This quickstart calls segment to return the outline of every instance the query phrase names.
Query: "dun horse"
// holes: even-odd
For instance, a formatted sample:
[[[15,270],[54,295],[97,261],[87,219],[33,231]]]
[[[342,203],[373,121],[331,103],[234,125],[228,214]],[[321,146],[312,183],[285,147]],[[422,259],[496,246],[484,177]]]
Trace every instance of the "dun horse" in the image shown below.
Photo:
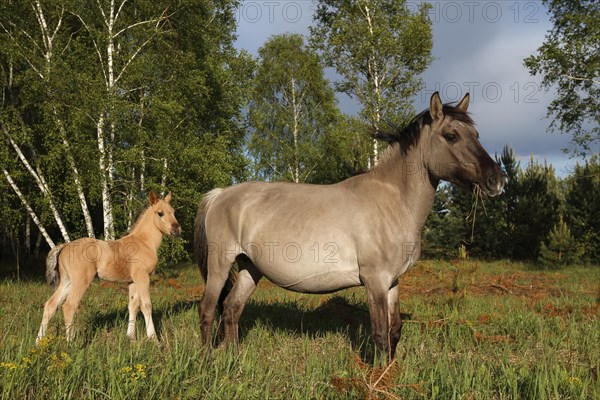
[[[481,146],[473,121],[467,112],[469,101],[468,93],[456,106],[442,104],[438,92],[430,98],[430,108],[421,113],[403,130],[375,135],[391,144],[377,166],[370,171],[332,185],[251,182],[209,192],[199,207],[195,223],[195,246],[197,261],[207,285],[199,309],[202,340],[209,344],[216,306],[219,305],[224,323],[224,344],[238,345],[238,322],[247,301],[263,276],[283,288],[302,293],[327,293],[361,285],[365,285],[374,341],[380,353],[392,360],[400,336],[401,324],[398,295],[398,278],[419,258],[421,230],[430,211],[438,183],[444,180],[466,187],[479,186],[484,196],[493,197],[502,193],[505,179],[498,165]],[[231,269],[235,261],[239,269],[236,275]]]
[[[131,339],[136,339],[135,322],[140,306],[145,319],[148,338],[156,339],[156,334],[152,318],[148,276],[154,272],[158,260],[157,253],[163,235],[179,236],[181,232],[180,226],[174,215],[174,210],[170,204],[171,198],[170,192],[164,199],[157,198],[153,191],[149,193],[149,206],[140,216],[129,234],[116,241],[104,241],[91,238],[84,238],[56,246],[49,253],[46,260],[46,276],[49,284],[54,285],[59,280],[58,288],[45,304],[43,316],[36,342],[46,335],[47,325],[59,306],[64,300],[63,311],[66,328],[66,338],[71,341],[74,336],[73,325],[74,315],[83,296],[96,275],[105,280],[121,282],[132,282],[129,286],[129,320],[127,334]]]

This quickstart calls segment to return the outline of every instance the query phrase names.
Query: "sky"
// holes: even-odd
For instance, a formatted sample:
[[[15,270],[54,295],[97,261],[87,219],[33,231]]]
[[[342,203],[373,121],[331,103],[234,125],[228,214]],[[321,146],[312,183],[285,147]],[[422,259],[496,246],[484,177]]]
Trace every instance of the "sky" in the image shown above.
[[[458,101],[469,91],[471,99],[469,109],[476,123],[482,143],[490,154],[500,153],[505,145],[512,146],[523,167],[532,157],[537,161],[552,163],[558,176],[567,176],[578,161],[561,152],[569,143],[569,135],[546,131],[551,121],[546,117],[548,104],[553,100],[553,93],[540,87],[541,78],[530,75],[523,64],[523,59],[532,54],[541,46],[547,33],[552,27],[546,10],[540,1],[521,0],[489,1],[430,1],[432,7],[429,13],[434,39],[432,54],[435,58],[423,76],[424,87],[413,100],[417,112],[428,107],[431,94],[438,90],[444,102]],[[237,11],[238,31],[237,48],[246,50],[254,55],[270,36],[282,33],[300,33],[307,36],[316,4],[313,0],[244,0]],[[357,114],[359,105],[344,95],[338,95],[340,110],[347,114]],[[416,10],[419,2],[409,2],[407,6]],[[336,80],[335,74],[327,74],[330,80]]]

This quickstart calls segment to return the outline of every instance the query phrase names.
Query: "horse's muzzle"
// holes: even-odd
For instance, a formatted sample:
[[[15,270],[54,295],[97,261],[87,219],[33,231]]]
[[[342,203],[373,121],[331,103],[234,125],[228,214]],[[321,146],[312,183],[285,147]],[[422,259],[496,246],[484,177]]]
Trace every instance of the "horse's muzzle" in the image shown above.
[[[181,235],[181,226],[178,224],[173,224],[171,230],[171,236],[178,237]]]
[[[485,184],[484,191],[487,196],[491,197],[495,197],[501,194],[506,182],[506,178],[502,171],[498,167],[498,170],[490,172],[487,177]]]

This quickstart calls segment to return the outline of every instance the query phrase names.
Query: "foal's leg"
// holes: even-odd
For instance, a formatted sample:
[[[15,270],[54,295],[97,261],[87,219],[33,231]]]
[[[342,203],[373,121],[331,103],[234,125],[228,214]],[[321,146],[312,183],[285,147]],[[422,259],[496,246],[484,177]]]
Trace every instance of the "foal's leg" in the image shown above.
[[[46,302],[44,306],[44,310],[41,324],[37,336],[36,341],[36,345],[39,341],[39,340],[45,336],[47,331],[47,326],[50,320],[54,315],[57,309],[60,305],[65,299],[69,293],[71,286],[71,282],[67,276],[62,277],[59,285],[53,294]]]
[[[387,361],[391,361],[390,340],[390,329],[388,309],[388,298],[389,286],[377,279],[370,281],[364,280],[366,289],[372,329],[372,335],[379,353],[387,358]]]
[[[393,285],[393,287],[389,290],[387,295],[388,305],[389,340],[390,352],[390,360],[394,358],[396,350],[396,348],[400,338],[402,323],[399,307],[399,288],[396,280]]]
[[[138,293],[134,283],[129,284],[129,306],[128,304],[129,317],[127,333],[128,337],[132,340],[136,340],[136,321],[138,313],[140,309],[140,297]]]
[[[71,288],[69,293],[63,306],[63,311],[66,328],[66,337],[67,341],[71,341],[74,337],[73,322],[75,313],[76,313],[78,306],[86,291],[93,280],[94,274],[80,274],[71,278]]]
[[[236,281],[231,291],[224,302],[224,307],[223,318],[225,325],[225,336],[224,340],[225,346],[233,346],[237,347],[239,343],[239,327],[238,323],[246,303],[256,288],[259,281],[262,277],[262,275],[248,258],[240,256],[237,261],[240,268]]]
[[[150,279],[148,274],[141,272],[132,274],[133,283],[138,294],[142,312],[145,320],[147,331],[147,337],[150,339],[157,340],[156,334],[152,317],[152,307],[149,287],[150,283]]]

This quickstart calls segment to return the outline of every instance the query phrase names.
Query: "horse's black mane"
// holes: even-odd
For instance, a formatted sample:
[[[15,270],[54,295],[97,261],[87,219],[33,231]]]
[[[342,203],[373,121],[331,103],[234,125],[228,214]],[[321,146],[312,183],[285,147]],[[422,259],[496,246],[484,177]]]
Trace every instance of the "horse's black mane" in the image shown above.
[[[393,130],[390,132],[380,131],[375,133],[373,137],[391,144],[399,144],[404,152],[418,141],[421,130],[424,125],[431,125],[432,119],[429,108],[416,115],[404,128],[397,126],[392,126]],[[470,125],[474,125],[474,122],[468,113],[451,104],[443,104],[443,113],[447,116]]]

